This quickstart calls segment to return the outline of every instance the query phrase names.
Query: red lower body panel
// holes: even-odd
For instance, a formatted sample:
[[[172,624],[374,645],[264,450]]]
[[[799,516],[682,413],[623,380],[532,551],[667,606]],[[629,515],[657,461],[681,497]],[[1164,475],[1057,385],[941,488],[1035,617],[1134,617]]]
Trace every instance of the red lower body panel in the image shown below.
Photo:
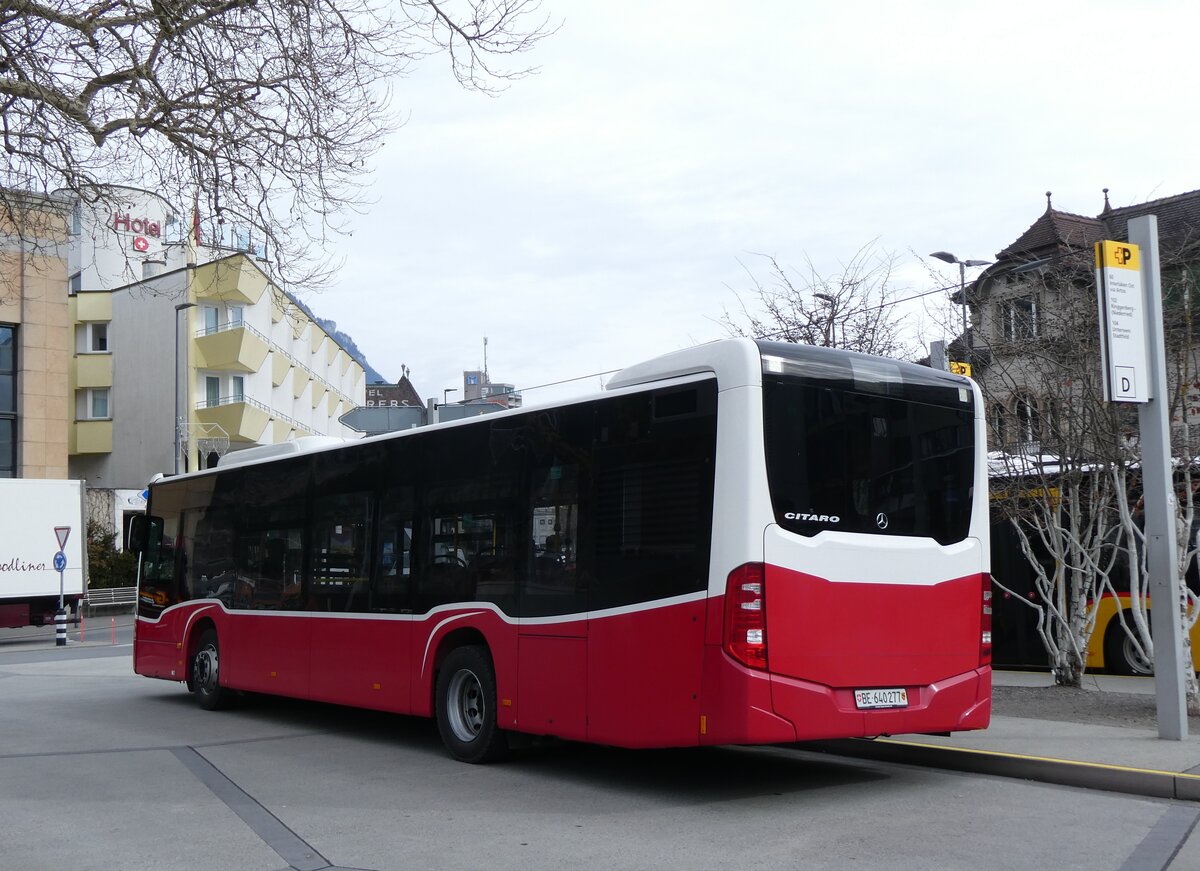
[[[505,729],[627,747],[778,743],[826,738],[985,728],[990,714],[990,668],[977,667],[927,680],[839,685],[747,668],[727,656],[720,643],[722,596],[553,624],[521,625],[500,615],[491,606],[466,606],[413,618],[341,617],[228,611],[217,603],[199,602],[166,610],[157,621],[138,620],[135,639],[135,671],[146,676],[186,680],[188,653],[206,627],[216,629],[220,643],[223,682],[232,688],[296,696],[360,707],[431,716],[437,667],[444,652],[460,644],[484,644],[496,665],[498,724]],[[853,688],[905,687],[909,703],[905,709],[858,711],[855,706]],[[778,620],[767,632],[781,632]]]
[[[754,671],[732,661],[719,647],[706,647],[706,657],[700,743],[707,744],[755,744],[913,733],[927,733],[985,729],[990,719],[991,667],[982,667],[926,685],[907,685],[908,708],[861,711],[856,708],[853,688],[836,688],[788,677]]]

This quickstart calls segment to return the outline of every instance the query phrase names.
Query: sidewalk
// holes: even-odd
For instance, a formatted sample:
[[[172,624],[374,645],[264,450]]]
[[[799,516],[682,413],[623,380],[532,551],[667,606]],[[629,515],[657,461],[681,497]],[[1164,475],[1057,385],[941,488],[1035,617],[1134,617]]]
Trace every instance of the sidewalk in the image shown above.
[[[949,736],[901,735],[869,741],[859,740],[823,742],[825,749],[842,754],[1165,798],[1200,801],[1200,718],[1190,718],[1188,738],[1180,742],[1158,738],[1153,678],[1086,675],[1084,690],[1056,688],[1049,673],[994,672],[993,717],[986,731],[955,733]]]

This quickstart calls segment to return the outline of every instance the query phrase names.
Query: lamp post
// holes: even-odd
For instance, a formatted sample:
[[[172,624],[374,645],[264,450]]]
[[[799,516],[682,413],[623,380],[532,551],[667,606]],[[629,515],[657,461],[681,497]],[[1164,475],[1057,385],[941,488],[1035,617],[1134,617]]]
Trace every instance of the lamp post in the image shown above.
[[[179,313],[196,305],[193,301],[174,305],[175,313],[174,327],[175,331],[175,342],[174,393],[175,397],[174,402],[175,417],[174,422],[174,473],[179,474],[181,445],[180,430],[180,392],[179,388],[180,372]]]
[[[966,354],[966,362],[969,366],[972,362],[972,343],[968,323],[968,305],[965,290],[965,268],[991,265],[991,261],[983,260],[959,260],[954,254],[944,251],[933,252],[930,256],[947,263],[959,265],[960,277],[960,297],[963,308],[963,332]]]
[[[446,388],[443,392],[443,405],[448,404],[448,393],[453,392],[457,392],[457,388]]]
[[[829,310],[826,327],[826,340],[829,347],[837,347],[836,336],[836,325],[834,321],[836,313],[836,301],[834,297],[828,294],[822,293],[813,293],[814,297],[827,303]]]

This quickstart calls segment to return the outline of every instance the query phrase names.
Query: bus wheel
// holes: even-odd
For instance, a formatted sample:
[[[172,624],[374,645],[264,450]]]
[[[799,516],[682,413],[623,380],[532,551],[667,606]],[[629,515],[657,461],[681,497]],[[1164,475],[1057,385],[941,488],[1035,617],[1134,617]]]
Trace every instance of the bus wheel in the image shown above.
[[[1116,620],[1113,620],[1107,635],[1105,646],[1105,663],[1109,671],[1124,675],[1153,676],[1153,665],[1139,649],[1132,639]]]
[[[231,692],[220,685],[218,636],[215,630],[207,629],[201,636],[192,660],[189,683],[201,708],[208,710],[216,710],[226,706],[231,698]]]
[[[488,762],[500,758],[508,748],[506,734],[497,726],[496,705],[496,684],[493,664],[485,648],[477,646],[455,648],[445,659],[438,674],[436,690],[436,716],[439,732],[446,747],[455,759],[470,763]]]

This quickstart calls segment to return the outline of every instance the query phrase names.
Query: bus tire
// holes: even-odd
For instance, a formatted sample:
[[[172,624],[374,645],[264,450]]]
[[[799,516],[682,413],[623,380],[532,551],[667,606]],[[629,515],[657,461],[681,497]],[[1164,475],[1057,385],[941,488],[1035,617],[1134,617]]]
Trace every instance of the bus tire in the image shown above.
[[[192,690],[200,707],[206,710],[218,710],[227,706],[232,698],[232,692],[220,684],[219,657],[219,646],[217,632],[211,628],[205,630],[200,637],[193,655],[189,675],[188,685]]]
[[[494,667],[488,651],[482,646],[458,647],[449,653],[439,669],[436,685],[436,720],[443,743],[453,758],[470,764],[493,761],[503,756],[508,748],[506,733],[497,726],[496,687]]]
[[[1105,667],[1110,672],[1123,675],[1148,676],[1153,675],[1153,666],[1138,651],[1132,640],[1117,619],[1113,619],[1106,634],[1105,645]],[[1130,621],[1131,617],[1127,615],[1125,620]]]

